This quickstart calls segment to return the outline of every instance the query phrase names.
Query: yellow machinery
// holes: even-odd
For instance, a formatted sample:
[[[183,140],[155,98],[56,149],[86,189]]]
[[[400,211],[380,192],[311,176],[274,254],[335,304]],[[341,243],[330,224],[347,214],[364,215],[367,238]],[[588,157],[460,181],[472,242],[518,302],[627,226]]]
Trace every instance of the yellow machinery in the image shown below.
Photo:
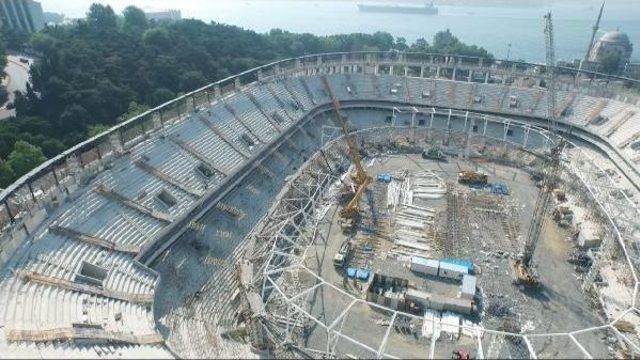
[[[462,184],[475,185],[486,185],[488,182],[488,176],[482,173],[470,170],[468,171],[462,171],[458,173],[458,182]]]
[[[355,219],[359,214],[359,203],[371,179],[364,169],[361,162],[360,150],[355,138],[350,134],[346,118],[343,116],[340,104],[333,92],[327,78],[323,75],[322,81],[333,103],[336,114],[341,126],[352,162],[356,171],[352,178],[356,190],[354,196],[346,206],[340,211],[340,216],[345,219]]]

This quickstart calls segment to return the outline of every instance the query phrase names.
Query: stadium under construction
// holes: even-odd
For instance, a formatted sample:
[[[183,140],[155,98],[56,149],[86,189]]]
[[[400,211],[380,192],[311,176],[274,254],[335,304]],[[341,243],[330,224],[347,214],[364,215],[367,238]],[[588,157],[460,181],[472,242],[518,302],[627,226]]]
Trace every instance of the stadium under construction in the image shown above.
[[[2,192],[0,206],[2,237],[0,241],[0,357],[209,358],[213,357],[502,358],[569,358],[636,357],[640,355],[640,315],[637,310],[640,255],[640,172],[640,98],[629,91],[640,84],[631,80],[567,68],[457,56],[394,52],[360,52],[313,55],[275,62],[214,83],[126,121],[42,164]]]

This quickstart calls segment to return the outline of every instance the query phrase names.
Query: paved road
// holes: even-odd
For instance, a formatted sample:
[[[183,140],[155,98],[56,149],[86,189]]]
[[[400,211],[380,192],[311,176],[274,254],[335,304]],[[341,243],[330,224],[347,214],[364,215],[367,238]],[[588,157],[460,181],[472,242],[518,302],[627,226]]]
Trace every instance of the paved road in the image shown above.
[[[9,94],[9,102],[13,102],[14,98],[13,91],[26,91],[26,85],[29,80],[29,67],[33,60],[34,59],[29,59],[29,64],[24,64],[19,61],[20,56],[8,55],[7,58],[8,62],[5,71],[7,75],[3,84],[5,85]],[[4,119],[11,116],[15,115],[15,109],[9,110],[2,106],[0,109],[0,119]]]

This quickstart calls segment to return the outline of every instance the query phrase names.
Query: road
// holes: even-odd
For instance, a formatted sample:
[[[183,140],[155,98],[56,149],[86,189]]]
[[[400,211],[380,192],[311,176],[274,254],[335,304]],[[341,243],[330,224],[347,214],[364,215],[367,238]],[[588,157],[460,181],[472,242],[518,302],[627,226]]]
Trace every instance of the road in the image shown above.
[[[14,91],[26,91],[26,86],[29,80],[29,68],[33,61],[34,60],[29,58],[29,64],[19,62],[20,56],[7,55],[7,65],[5,69],[6,76],[3,83],[9,93],[9,102],[13,102],[14,98]],[[5,103],[0,109],[0,119],[4,119],[9,117],[15,115],[15,109],[7,110]]]

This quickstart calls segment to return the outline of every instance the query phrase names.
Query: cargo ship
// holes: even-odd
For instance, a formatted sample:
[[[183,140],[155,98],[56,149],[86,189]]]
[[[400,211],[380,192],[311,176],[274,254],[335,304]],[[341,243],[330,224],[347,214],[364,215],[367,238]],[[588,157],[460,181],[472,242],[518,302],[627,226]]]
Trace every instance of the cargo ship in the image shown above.
[[[414,14],[433,15],[438,15],[438,8],[432,4],[425,4],[424,6],[406,5],[394,5],[372,4],[358,4],[358,9],[363,12],[390,13]]]

